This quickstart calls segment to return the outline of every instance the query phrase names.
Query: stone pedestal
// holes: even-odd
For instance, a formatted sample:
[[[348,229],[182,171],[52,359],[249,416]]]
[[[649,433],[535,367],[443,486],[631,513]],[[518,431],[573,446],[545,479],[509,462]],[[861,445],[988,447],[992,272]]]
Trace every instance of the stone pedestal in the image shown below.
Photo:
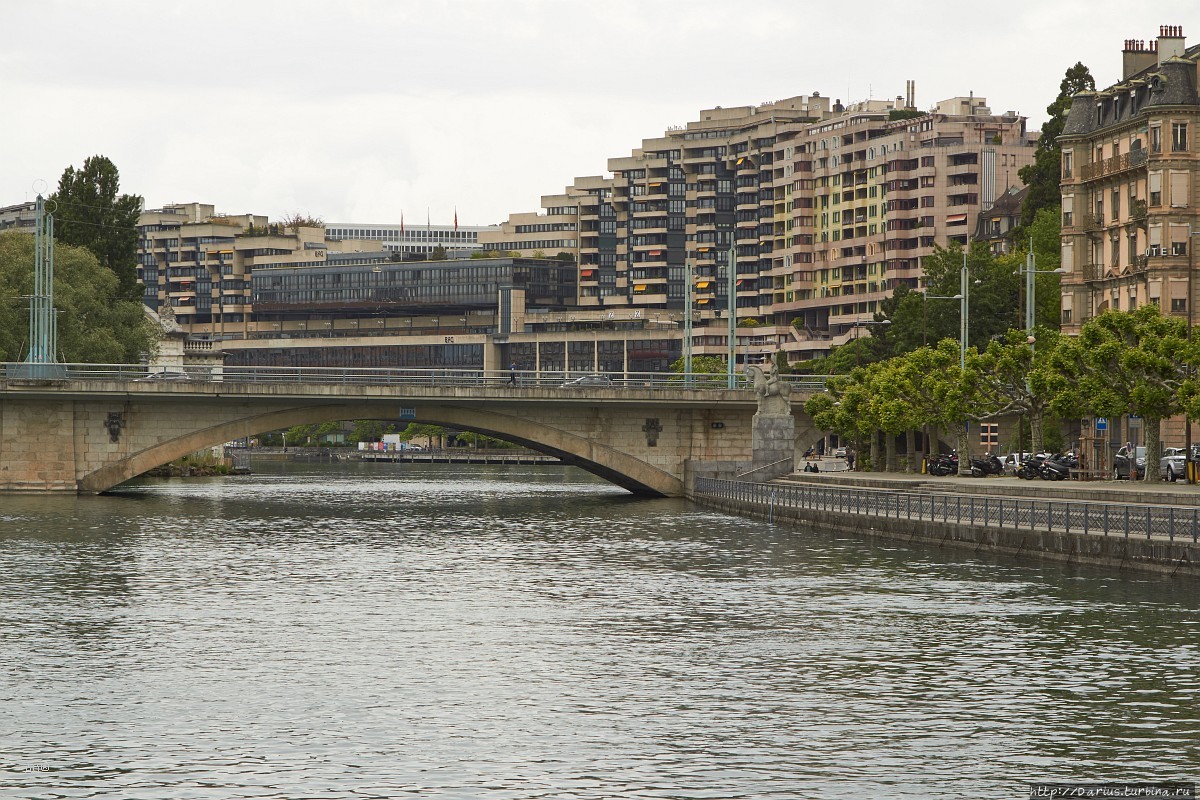
[[[753,467],[757,470],[764,468],[754,474],[755,480],[763,481],[794,472],[795,446],[795,422],[792,414],[764,413],[760,411],[754,415],[752,423],[752,439]]]

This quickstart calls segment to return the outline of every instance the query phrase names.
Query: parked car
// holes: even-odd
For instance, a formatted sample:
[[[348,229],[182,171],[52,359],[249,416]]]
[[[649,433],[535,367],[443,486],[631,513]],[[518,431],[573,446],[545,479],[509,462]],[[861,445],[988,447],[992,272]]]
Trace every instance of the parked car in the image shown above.
[[[835,448],[831,451],[831,457],[836,458],[845,458],[848,450],[844,447],[839,447]]]
[[[1163,479],[1172,482],[1181,479],[1185,479],[1187,475],[1186,466],[1187,457],[1184,447],[1170,447],[1164,449],[1160,462],[1160,474]],[[1200,445],[1192,445],[1191,459],[1193,463],[1200,462]]]
[[[1030,458],[1034,454],[1027,452],[1017,452],[1013,451],[1006,455],[1002,460],[1006,474],[1015,474],[1024,462]]]
[[[196,380],[185,372],[179,371],[159,371],[152,372],[143,377],[135,379],[136,382],[157,381],[187,381]]]
[[[566,387],[597,386],[613,386],[613,381],[608,375],[600,374],[589,374],[565,381],[561,386]]]
[[[1133,477],[1139,480],[1144,479],[1146,466],[1146,446],[1137,446],[1132,449],[1122,446],[1117,452],[1114,458],[1115,477],[1119,480],[1127,480],[1131,478],[1131,456],[1135,464]]]

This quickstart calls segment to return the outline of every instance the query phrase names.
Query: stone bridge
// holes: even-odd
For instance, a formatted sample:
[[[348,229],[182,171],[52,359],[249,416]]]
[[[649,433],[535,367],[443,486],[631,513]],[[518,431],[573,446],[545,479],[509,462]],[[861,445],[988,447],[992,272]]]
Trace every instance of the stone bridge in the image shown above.
[[[689,388],[682,386],[557,386],[354,384],[312,381],[242,381],[224,380],[145,381],[118,377],[51,380],[0,378],[0,492],[102,492],[162,464],[217,444],[297,425],[346,420],[377,420],[405,425],[413,421],[478,432],[551,454],[638,494],[681,496],[693,474],[727,476],[780,464],[794,455],[796,442],[811,442],[816,432],[802,409],[804,393],[793,394],[791,406],[795,433],[791,442],[755,440],[757,396],[747,389]],[[775,472],[792,471],[789,462]]]

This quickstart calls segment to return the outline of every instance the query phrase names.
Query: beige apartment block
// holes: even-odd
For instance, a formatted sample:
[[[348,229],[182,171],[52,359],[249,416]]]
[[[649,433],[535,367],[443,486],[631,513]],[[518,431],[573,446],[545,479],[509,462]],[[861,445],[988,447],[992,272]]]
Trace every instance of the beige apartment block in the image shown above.
[[[580,307],[686,310],[690,305],[695,353],[727,353],[730,306],[738,318],[738,360],[752,360],[781,348],[793,362],[817,357],[849,339],[901,282],[921,291],[923,259],[938,245],[967,241],[976,229],[978,215],[1019,182],[1018,169],[1032,161],[1036,136],[1027,133],[1024,118],[1014,113],[992,114],[983,97],[965,96],[940,102],[924,113],[914,109],[911,82],[906,97],[845,105],[816,93],[759,105],[704,110],[698,119],[646,140],[628,155],[608,159],[609,176],[579,178],[561,194],[543,198],[544,214],[514,214],[485,246],[532,256],[532,250],[572,252],[578,262]],[[577,249],[536,247],[528,235],[536,229],[576,235]]]
[[[1149,302],[1194,324],[1193,308],[1197,299],[1195,246],[1200,243],[1200,216],[1197,212],[1197,193],[1200,189],[1200,149],[1197,145],[1200,123],[1200,99],[1197,94],[1200,45],[1187,48],[1182,28],[1163,25],[1156,40],[1126,40],[1122,54],[1123,80],[1098,92],[1086,92],[1075,96],[1059,142],[1062,148],[1062,266],[1067,272],[1061,281],[1063,331],[1077,333],[1083,323],[1107,309],[1130,310]]]

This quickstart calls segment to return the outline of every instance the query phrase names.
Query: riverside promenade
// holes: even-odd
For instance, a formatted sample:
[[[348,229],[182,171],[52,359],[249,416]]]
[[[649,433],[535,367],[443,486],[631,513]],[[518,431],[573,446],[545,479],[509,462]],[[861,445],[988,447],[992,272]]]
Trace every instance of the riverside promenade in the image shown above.
[[[708,507],[777,523],[905,541],[922,541],[940,546],[1200,579],[1200,486],[1129,481],[1027,481],[1012,477],[978,478],[895,473],[830,472],[797,472],[766,483],[697,479],[694,500]]]

